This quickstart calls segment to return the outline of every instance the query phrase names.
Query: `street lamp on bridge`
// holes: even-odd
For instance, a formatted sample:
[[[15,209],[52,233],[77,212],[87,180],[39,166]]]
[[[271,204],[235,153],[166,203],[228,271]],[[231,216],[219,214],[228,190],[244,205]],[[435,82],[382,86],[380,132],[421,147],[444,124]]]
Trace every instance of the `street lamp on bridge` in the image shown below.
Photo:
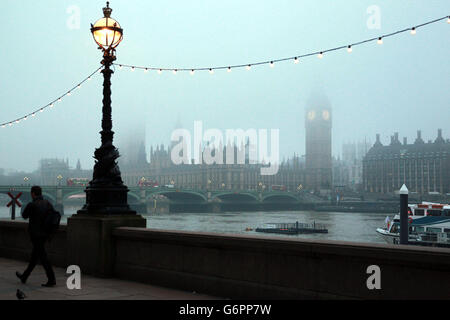
[[[57,177],[58,182],[58,186],[61,186],[61,182],[62,178],[63,178],[61,174],[60,173]]]

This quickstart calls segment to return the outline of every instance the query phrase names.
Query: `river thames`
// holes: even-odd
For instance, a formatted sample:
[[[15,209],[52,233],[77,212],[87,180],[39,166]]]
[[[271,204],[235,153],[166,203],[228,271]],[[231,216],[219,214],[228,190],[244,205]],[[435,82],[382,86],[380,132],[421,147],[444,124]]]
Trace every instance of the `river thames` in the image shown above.
[[[271,211],[269,212],[234,212],[212,213],[172,213],[143,215],[147,220],[147,228],[156,229],[193,231],[233,234],[240,234],[257,235],[265,237],[286,237],[292,239],[310,239],[333,240],[374,243],[385,243],[375,231],[377,227],[383,226],[387,213],[354,213],[332,212],[298,211]],[[246,231],[246,227],[254,229],[272,223],[295,223],[296,221],[303,223],[313,223],[324,224],[328,230],[328,234],[317,234],[289,235],[258,233],[254,231]],[[66,222],[68,216],[76,212],[80,208],[66,206],[62,223]],[[0,211],[0,218],[4,219],[10,217],[10,210],[1,206]],[[20,210],[17,210],[17,219],[21,221]]]

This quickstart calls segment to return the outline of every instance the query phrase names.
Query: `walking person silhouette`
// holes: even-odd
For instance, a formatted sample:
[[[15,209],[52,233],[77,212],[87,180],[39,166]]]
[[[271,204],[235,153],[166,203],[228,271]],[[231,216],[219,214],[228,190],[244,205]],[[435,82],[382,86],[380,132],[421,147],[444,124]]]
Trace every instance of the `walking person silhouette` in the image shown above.
[[[22,213],[22,216],[25,220],[29,218],[29,223],[28,230],[33,248],[31,253],[31,257],[27,269],[21,274],[20,272],[16,272],[16,276],[20,279],[22,283],[25,283],[39,260],[42,264],[45,270],[48,279],[47,283],[41,285],[45,287],[52,287],[56,285],[55,275],[45,249],[45,243],[49,238],[50,235],[46,232],[44,224],[47,217],[50,212],[54,211],[52,204],[48,201],[43,199],[41,186],[33,186],[31,189],[32,202],[28,203]]]

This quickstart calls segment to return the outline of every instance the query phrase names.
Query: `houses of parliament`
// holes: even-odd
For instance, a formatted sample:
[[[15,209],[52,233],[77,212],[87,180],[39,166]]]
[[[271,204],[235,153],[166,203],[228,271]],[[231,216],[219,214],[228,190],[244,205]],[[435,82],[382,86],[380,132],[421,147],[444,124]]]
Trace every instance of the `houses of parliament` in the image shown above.
[[[248,156],[250,147],[249,143],[234,147],[234,154],[245,154],[245,162],[241,164],[196,164],[192,163],[175,165],[171,159],[171,146],[159,145],[150,149],[150,160],[148,163],[146,150],[144,142],[134,137],[125,142],[121,148],[123,157],[119,158],[119,163],[122,174],[122,178],[127,185],[136,185],[143,180],[157,181],[159,185],[174,185],[179,188],[221,190],[268,190],[273,188],[280,187],[292,192],[303,190],[326,193],[332,189],[332,176],[331,131],[332,115],[330,106],[327,100],[322,100],[305,109],[305,131],[306,152],[304,157],[296,154],[278,164],[278,173],[271,175],[260,175],[261,168],[268,165],[261,163],[251,163]],[[202,152],[211,152],[206,145]],[[224,160],[226,157],[226,151],[229,147],[223,149]]]

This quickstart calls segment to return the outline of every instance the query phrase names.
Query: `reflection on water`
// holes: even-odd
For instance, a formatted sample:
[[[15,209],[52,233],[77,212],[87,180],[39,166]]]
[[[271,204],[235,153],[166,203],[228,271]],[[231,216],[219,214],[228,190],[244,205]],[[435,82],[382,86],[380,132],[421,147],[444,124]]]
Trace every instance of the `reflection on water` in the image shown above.
[[[297,238],[331,240],[337,240],[359,242],[386,243],[376,234],[375,229],[383,225],[386,214],[374,213],[351,213],[329,212],[299,211],[281,212],[236,212],[214,213],[176,213],[143,215],[147,220],[147,228],[158,229],[196,231],[218,233],[259,235],[265,237],[287,237],[293,239]],[[252,231],[245,231],[246,228],[253,228],[269,223],[294,223],[297,221],[304,223],[310,223],[314,222],[324,224],[330,233],[326,234],[286,235],[259,233]],[[65,206],[65,215],[62,221],[64,224],[69,216],[75,212],[81,207],[77,206]],[[8,208],[4,207],[0,207],[0,218],[6,218],[10,217],[10,212]],[[20,211],[16,210],[16,215],[20,217]]]

